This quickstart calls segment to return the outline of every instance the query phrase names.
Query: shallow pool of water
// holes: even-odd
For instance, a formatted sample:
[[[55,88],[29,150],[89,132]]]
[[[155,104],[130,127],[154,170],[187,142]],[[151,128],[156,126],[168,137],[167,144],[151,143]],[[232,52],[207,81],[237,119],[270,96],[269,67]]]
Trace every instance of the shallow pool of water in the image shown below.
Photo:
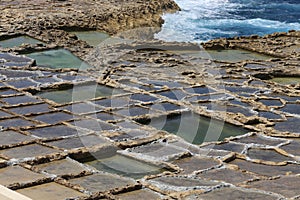
[[[285,85],[298,84],[300,83],[300,77],[276,77],[269,80],[277,83]]]
[[[36,52],[25,55],[36,60],[38,66],[43,66],[53,68],[68,68],[85,69],[90,66],[86,63],[74,55],[69,51],[64,49],[59,49],[55,50],[49,50],[40,52]]]
[[[94,167],[98,170],[106,172],[120,175],[137,179],[141,178],[147,175],[156,174],[162,173],[165,169],[164,169],[160,167],[149,164],[145,162],[139,161],[125,156],[119,155],[118,154],[111,157],[96,160],[89,162],[85,163]]]
[[[93,46],[97,46],[98,45],[103,41],[108,38],[109,38],[109,35],[105,33],[97,31],[81,31],[77,32],[69,32],[73,34],[74,34],[81,40],[86,41],[89,45]]]
[[[207,59],[212,60],[228,62],[237,62],[245,60],[267,60],[273,57],[269,56],[249,51],[240,49],[236,49],[218,50],[209,50],[199,49],[199,51],[171,51],[174,53],[179,54],[177,55],[189,56],[197,58]]]
[[[46,44],[36,39],[32,38],[28,36],[18,36],[20,37],[16,37],[5,40],[0,41],[0,46],[4,48],[11,48],[21,46],[23,44],[29,44],[33,45],[40,44]]]
[[[207,50],[207,52],[211,58],[211,59],[220,61],[237,62],[245,60],[266,60],[272,58],[272,57],[260,54],[257,53],[244,50]]]
[[[109,87],[101,85],[83,85],[81,86],[76,86],[76,87],[64,90],[58,90],[41,92],[36,94],[36,95],[53,101],[60,104],[65,103],[77,101],[81,101],[95,98],[99,97],[103,97],[110,96],[113,94],[120,94],[121,90],[116,89]]]
[[[201,116],[197,114],[189,113],[185,113],[181,115],[164,118],[160,118],[152,119],[149,125],[154,127],[177,135],[181,137],[187,141],[194,144],[200,144],[204,142],[215,141],[220,141],[228,137],[233,136],[242,135],[250,131],[227,123],[223,123],[222,121],[216,120]]]

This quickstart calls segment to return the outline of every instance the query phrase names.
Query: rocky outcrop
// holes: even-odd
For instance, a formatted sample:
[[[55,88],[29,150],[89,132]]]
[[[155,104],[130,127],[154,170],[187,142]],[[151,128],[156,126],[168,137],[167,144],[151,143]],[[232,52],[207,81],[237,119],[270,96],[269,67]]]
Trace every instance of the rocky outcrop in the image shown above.
[[[12,32],[29,31],[40,31],[52,29],[77,30],[82,30],[95,29],[104,31],[111,34],[124,30],[143,26],[154,27],[159,27],[163,22],[161,15],[165,12],[173,12],[179,10],[179,8],[174,1],[168,0],[158,1],[160,0],[145,0],[139,1],[135,0],[131,1],[121,1],[103,0],[99,1],[79,0],[57,1],[25,1],[8,1],[1,2],[0,7],[2,11],[2,15],[0,20],[1,30]]]
[[[204,48],[209,49],[218,49],[239,48],[244,49],[281,58],[292,57],[299,57],[300,51],[300,46],[299,31],[292,30],[288,32],[275,33],[261,37],[257,35],[253,35],[248,37],[242,36],[243,37],[228,38],[216,39],[203,44]]]

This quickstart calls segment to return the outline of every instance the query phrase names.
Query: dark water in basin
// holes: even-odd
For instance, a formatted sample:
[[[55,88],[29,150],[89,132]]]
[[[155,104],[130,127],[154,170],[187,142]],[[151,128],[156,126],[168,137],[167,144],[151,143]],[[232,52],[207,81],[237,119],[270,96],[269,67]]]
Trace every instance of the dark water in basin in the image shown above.
[[[184,114],[176,116],[165,118],[160,118],[154,119],[148,124],[151,126],[155,127],[155,128],[164,130],[177,135],[181,137],[187,141],[196,144],[200,144],[204,142],[223,140],[225,138],[232,136],[242,135],[250,131],[237,126],[236,126],[216,120],[201,116],[197,114],[189,113],[184,113]]]

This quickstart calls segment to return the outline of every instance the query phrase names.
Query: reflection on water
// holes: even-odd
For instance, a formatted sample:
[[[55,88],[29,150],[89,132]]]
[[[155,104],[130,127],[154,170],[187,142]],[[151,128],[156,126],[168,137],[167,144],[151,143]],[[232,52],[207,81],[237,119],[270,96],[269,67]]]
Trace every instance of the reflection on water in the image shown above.
[[[46,44],[42,42],[33,38],[26,36],[20,36],[18,37],[12,38],[5,40],[0,41],[0,47],[7,48],[11,48],[21,46],[23,44],[29,44],[33,45],[40,44]]]
[[[190,113],[185,113],[180,115],[169,117],[165,119],[162,118],[152,119],[149,125],[154,127],[158,129],[161,129],[166,131],[177,135],[181,137],[187,141],[194,144],[200,144],[204,142],[215,141],[220,141],[231,136],[243,135],[249,131],[240,127],[235,126],[227,123],[223,123],[222,121],[212,119],[195,114],[188,112]]]
[[[143,162],[124,156],[116,154],[114,156],[85,163],[89,165],[90,165],[101,171],[104,171],[110,173],[117,174],[137,179],[141,178],[147,175],[156,174],[163,172],[164,170],[163,168],[159,167]]]
[[[76,86],[76,87],[64,90],[58,90],[41,92],[36,94],[36,95],[53,101],[57,103],[65,103],[77,101],[81,101],[95,98],[99,97],[103,97],[110,96],[113,94],[117,94],[121,93],[121,90],[114,89],[106,86],[100,85],[95,85],[90,85]]]
[[[90,66],[83,61],[77,57],[67,50],[63,49],[59,49],[55,50],[50,50],[39,52],[32,53],[25,55],[31,58],[36,60],[38,66],[43,66],[53,68],[68,68],[85,69]]]
[[[86,41],[89,45],[93,46],[97,46],[98,45],[103,41],[108,38],[109,38],[109,35],[105,33],[97,31],[81,31],[77,32],[69,32],[73,34],[74,34],[81,40]]]

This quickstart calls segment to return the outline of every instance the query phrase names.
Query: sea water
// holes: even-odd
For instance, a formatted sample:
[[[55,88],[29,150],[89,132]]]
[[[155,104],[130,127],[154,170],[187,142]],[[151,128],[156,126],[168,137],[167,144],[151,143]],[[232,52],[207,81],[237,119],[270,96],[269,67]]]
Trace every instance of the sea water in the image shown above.
[[[156,35],[156,38],[162,39],[168,41],[184,41],[203,42],[211,39],[225,37],[230,37],[255,34],[260,35],[269,34],[275,32],[285,32],[289,30],[300,30],[300,0],[213,0],[175,0],[182,10],[173,14],[165,14],[163,17],[165,21],[161,32]]]

